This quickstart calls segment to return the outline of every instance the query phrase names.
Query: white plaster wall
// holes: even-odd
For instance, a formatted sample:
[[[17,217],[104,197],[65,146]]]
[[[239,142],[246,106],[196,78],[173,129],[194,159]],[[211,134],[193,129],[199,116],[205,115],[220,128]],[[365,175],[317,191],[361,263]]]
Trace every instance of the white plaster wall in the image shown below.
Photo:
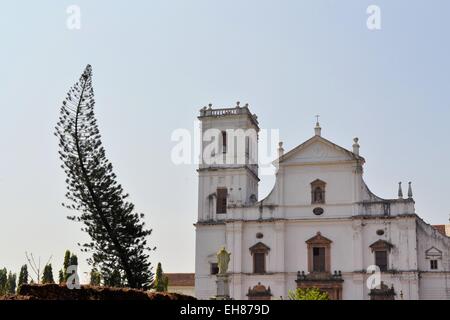
[[[450,300],[450,238],[441,234],[431,226],[426,224],[421,220],[417,220],[417,231],[418,241],[417,245],[418,251],[418,261],[419,267],[422,272],[420,282],[420,299],[445,299]],[[438,259],[438,270],[431,270],[429,260],[426,256],[426,251],[433,247],[442,252],[442,258]]]
[[[210,275],[209,262],[214,261],[214,254],[222,245],[226,245],[228,250],[232,252],[230,267],[232,278],[230,290],[235,299],[245,299],[249,287],[253,287],[259,282],[266,286],[270,286],[274,297],[287,297],[288,291],[295,288],[296,271],[301,270],[307,271],[307,247],[305,241],[320,231],[322,235],[333,241],[331,248],[331,270],[341,270],[344,277],[343,292],[343,299],[369,299],[366,283],[368,274],[360,273],[375,261],[369,246],[381,238],[395,245],[389,257],[389,268],[396,272],[381,273],[381,280],[389,287],[393,284],[397,294],[396,300],[401,298],[399,293],[403,293],[403,299],[450,299],[449,287],[450,283],[450,274],[447,269],[447,264],[443,264],[439,272],[426,272],[421,274],[420,284],[418,278],[418,264],[421,271],[428,271],[424,254],[415,252],[416,242],[420,252],[432,245],[439,246],[439,237],[435,238],[421,234],[421,239],[416,240],[416,217],[398,217],[389,219],[380,217],[371,219],[343,219],[289,220],[266,222],[247,222],[237,221],[226,225],[202,226],[197,227],[196,284],[196,297],[206,299],[215,294],[215,276]],[[249,248],[260,241],[271,248],[267,260],[267,275],[252,275],[253,263]],[[259,231],[265,236],[261,239],[255,238]],[[380,236],[375,232],[380,229],[384,230],[384,235]],[[448,262],[448,252],[444,258]],[[442,238],[441,242],[448,241]]]
[[[326,182],[326,204],[336,205],[339,204],[348,204],[354,202],[354,174],[350,165],[342,166],[332,165],[322,166],[309,166],[305,167],[301,166],[285,167],[283,176],[284,192],[283,200],[280,204],[288,206],[292,206],[311,205],[311,184],[314,180],[319,179]]]
[[[420,299],[427,300],[450,300],[450,274],[446,272],[446,274],[434,272],[428,272],[424,273],[421,273],[420,286]]]
[[[197,297],[202,298],[209,297],[214,294],[215,286],[215,277],[209,275],[209,263],[220,246],[225,244],[231,255],[229,270],[234,277],[230,288],[236,298],[240,296],[244,298],[249,286],[253,287],[259,282],[266,286],[271,286],[272,292],[278,296],[286,297],[289,289],[295,288],[296,271],[303,271],[307,272],[307,246],[305,241],[314,236],[320,231],[322,235],[333,241],[331,245],[331,271],[340,270],[344,276],[344,284],[343,299],[367,299],[368,290],[365,286],[367,275],[360,273],[370,265],[374,263],[374,255],[369,247],[373,243],[380,239],[386,240],[395,245],[389,257],[389,268],[401,272],[409,272],[416,270],[413,250],[407,249],[410,244],[415,244],[415,218],[380,219],[341,219],[289,220],[266,222],[245,222],[239,221],[226,223],[226,226],[202,226],[197,228],[196,284],[208,289],[203,292],[196,292]],[[267,275],[253,275],[253,261],[249,248],[258,242],[262,242],[271,248],[266,260]],[[390,286],[392,282],[397,290],[405,286],[404,297],[414,296],[416,288],[407,279],[407,285],[403,284],[398,275],[394,276],[390,273],[382,273],[381,280]],[[382,237],[375,233],[380,229],[386,230]],[[256,239],[257,233],[263,233],[263,239]]]
[[[218,188],[227,188],[229,195],[227,201],[230,206],[236,205],[240,206],[249,202],[250,196],[253,194],[257,195],[258,192],[256,183],[252,183],[255,181],[255,177],[247,170],[243,168],[239,168],[235,169],[220,170],[208,171],[203,171],[199,173],[198,211],[198,221],[208,220],[227,219],[228,216],[223,214],[216,215],[216,199],[214,198],[210,204],[208,196],[216,192]]]
[[[250,141],[249,152],[249,163],[258,163],[258,140],[257,135],[259,128],[250,120],[248,115],[243,114],[241,115],[230,115],[222,117],[209,117],[201,119],[201,131],[202,137],[206,137],[204,133],[206,132],[211,133],[215,137],[217,132],[232,130],[236,132],[235,130],[241,129],[244,134],[249,137]],[[228,151],[231,151],[231,146],[235,146],[235,152],[222,153],[222,138],[220,134],[217,138],[209,139],[208,140],[202,139],[201,144],[201,158],[202,160],[199,167],[204,168],[210,167],[211,162],[223,163],[234,164],[241,164],[245,163],[246,156],[245,143],[245,138],[239,141],[229,138],[226,144],[230,147]],[[219,149],[213,156],[204,150],[211,150],[208,148],[215,139],[219,139],[217,141]]]
[[[419,266],[420,270],[425,271],[435,272],[450,271],[450,238],[445,236],[440,233],[435,229],[419,220],[417,221],[418,243],[418,258]],[[431,270],[429,261],[426,257],[425,252],[432,247],[436,248],[442,252],[442,259],[438,259],[438,270],[434,271]]]
[[[388,218],[380,217],[375,219],[365,219],[360,221],[364,226],[362,227],[363,239],[363,243],[362,247],[363,251],[363,267],[365,268],[374,263],[374,255],[369,247],[372,244],[378,240],[386,240],[394,246],[390,252],[388,258],[389,269],[400,271],[408,271],[417,269],[416,252],[415,221],[415,217],[405,218]],[[377,230],[384,230],[384,235],[377,235]]]
[[[210,262],[217,262],[216,253],[221,247],[226,245],[225,229],[225,225],[209,225],[205,226],[201,225],[197,225],[196,230],[196,245],[195,268],[195,296],[200,299],[208,299],[216,294],[216,285],[215,283],[216,277],[210,274]]]

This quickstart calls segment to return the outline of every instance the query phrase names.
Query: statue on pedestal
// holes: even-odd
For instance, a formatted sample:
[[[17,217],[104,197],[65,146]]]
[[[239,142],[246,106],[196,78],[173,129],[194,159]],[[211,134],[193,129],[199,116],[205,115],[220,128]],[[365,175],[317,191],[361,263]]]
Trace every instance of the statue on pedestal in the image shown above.
[[[227,273],[231,253],[226,251],[225,247],[222,247],[217,253],[217,258],[219,271],[217,275],[217,281],[216,279],[217,289],[217,295],[212,299],[223,300],[230,300],[229,291],[229,276]]]
[[[226,247],[222,247],[217,253],[217,258],[219,271],[218,274],[223,275],[225,275],[227,271],[231,253],[228,253],[225,248]]]

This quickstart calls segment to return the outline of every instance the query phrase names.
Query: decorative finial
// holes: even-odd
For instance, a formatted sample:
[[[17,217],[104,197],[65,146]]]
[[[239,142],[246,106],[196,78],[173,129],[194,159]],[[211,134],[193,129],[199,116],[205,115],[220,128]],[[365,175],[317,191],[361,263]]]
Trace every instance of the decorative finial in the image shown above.
[[[315,116],[317,120],[315,130],[315,135],[317,136],[321,136],[321,128],[319,122],[319,117],[321,116],[317,115]]]
[[[413,183],[409,182],[408,185],[409,185],[408,188],[408,198],[411,199],[413,198],[412,186],[410,185]]]
[[[357,155],[359,155],[359,152],[360,146],[358,142],[360,140],[356,137],[352,140],[354,141],[353,148],[353,153]]]
[[[283,156],[284,152],[283,143],[281,140],[278,145],[279,146],[278,151],[278,155],[279,157]]]
[[[247,103],[243,106],[247,108],[248,108],[249,104]]]
[[[212,109],[212,104],[210,102],[208,106],[209,106],[209,109]]]
[[[236,108],[240,108],[240,101],[237,101],[236,104]]]
[[[400,199],[404,199],[403,198],[402,183],[403,182],[399,182],[398,194],[398,198]]]

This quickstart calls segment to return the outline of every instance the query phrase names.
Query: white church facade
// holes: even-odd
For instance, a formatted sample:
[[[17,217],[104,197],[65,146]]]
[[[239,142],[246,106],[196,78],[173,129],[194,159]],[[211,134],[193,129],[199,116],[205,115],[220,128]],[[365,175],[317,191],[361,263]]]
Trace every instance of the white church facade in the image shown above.
[[[219,150],[208,151],[208,142],[202,143],[202,155],[210,154],[210,159],[226,158],[230,152],[234,161],[204,161],[199,164],[198,217],[196,224],[195,293],[198,299],[208,299],[216,294],[217,252],[223,245],[231,254],[229,266],[230,296],[234,299],[286,299],[290,289],[315,287],[327,292],[332,299],[450,299],[450,238],[422,220],[415,212],[415,205],[410,183],[403,191],[400,183],[396,199],[383,199],[373,194],[363,180],[364,157],[360,156],[358,139],[354,139],[351,152],[322,137],[319,122],[311,138],[290,151],[285,153],[280,142],[276,162],[276,180],[273,189],[265,199],[258,199],[258,167],[257,155],[259,127],[257,117],[249,111],[248,106],[214,110],[211,106],[200,110],[200,120],[203,134],[212,129],[219,132]],[[245,137],[242,148],[233,153],[234,146],[228,133],[237,129],[256,133]],[[367,281],[375,269],[379,272],[381,283],[375,288],[368,286]]]

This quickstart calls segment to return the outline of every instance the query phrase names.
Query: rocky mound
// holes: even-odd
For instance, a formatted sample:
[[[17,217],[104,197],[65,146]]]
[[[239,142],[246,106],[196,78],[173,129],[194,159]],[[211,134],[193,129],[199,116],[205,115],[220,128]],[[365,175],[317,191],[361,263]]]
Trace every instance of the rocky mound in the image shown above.
[[[127,288],[120,288],[89,286],[83,286],[79,289],[70,290],[66,286],[55,284],[38,285],[34,284],[32,285],[22,285],[17,295],[12,295],[0,297],[0,299],[7,300],[195,300],[195,298],[193,297],[176,293],[158,293]]]

